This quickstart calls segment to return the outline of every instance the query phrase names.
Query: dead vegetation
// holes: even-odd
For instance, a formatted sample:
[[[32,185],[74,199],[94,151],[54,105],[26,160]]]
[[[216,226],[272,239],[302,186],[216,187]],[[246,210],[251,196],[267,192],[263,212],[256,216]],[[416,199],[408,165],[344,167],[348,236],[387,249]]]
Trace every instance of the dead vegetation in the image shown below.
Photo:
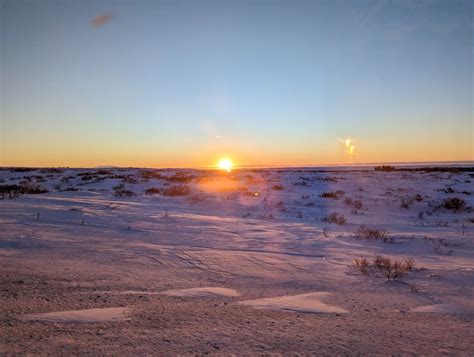
[[[396,171],[396,168],[394,166],[386,165],[380,165],[382,166],[377,166],[373,169],[376,171],[378,171],[389,172]]]
[[[0,193],[7,194],[13,193],[24,194],[42,194],[50,192],[45,188],[33,182],[22,181],[19,185],[0,185]]]
[[[450,255],[454,252],[453,251],[452,249],[448,249],[451,245],[446,239],[442,238],[437,238],[425,237],[424,240],[431,243],[432,244],[433,252],[437,255]]]
[[[280,184],[276,184],[272,186],[272,189],[275,190],[280,191],[284,190],[284,186]]]
[[[358,258],[353,261],[354,265],[362,274],[367,275],[373,275],[377,271],[381,273],[383,277],[390,281],[396,280],[406,275],[406,274],[414,269],[414,260],[411,258],[406,258],[403,260],[393,260],[390,258],[378,255],[371,262],[366,258]]]
[[[333,224],[343,225],[347,223],[347,221],[343,214],[337,212],[333,212],[324,218],[324,221]]]
[[[191,190],[188,186],[184,185],[173,185],[168,187],[161,190],[161,194],[165,196],[185,196],[190,194]]]
[[[145,195],[150,195],[148,196],[156,195],[161,193],[161,189],[160,188],[152,187],[145,190]]]
[[[169,182],[176,183],[188,183],[195,179],[196,177],[183,172],[178,172],[171,176],[162,176],[162,180],[163,179]]]
[[[334,199],[339,199],[344,195],[344,191],[338,190],[339,191],[334,191],[324,192],[319,195],[321,198]]]
[[[125,189],[125,187],[123,184],[119,184],[119,185],[113,187],[114,191],[114,196],[117,197],[131,197],[135,195],[133,191]]]
[[[464,211],[467,207],[466,208],[466,203],[463,199],[456,197],[452,197],[454,198],[448,198],[444,200],[441,204],[441,207],[447,210],[450,210],[456,212],[460,212]]]
[[[159,172],[152,170],[144,170],[139,173],[140,176],[143,181],[147,181],[151,179],[154,179],[158,180],[162,178],[162,176]]]
[[[360,239],[377,240],[381,240],[385,242],[390,242],[393,240],[388,236],[389,232],[386,230],[371,228],[368,227],[364,225],[361,225],[354,233],[355,237]]]
[[[355,200],[349,197],[347,197],[344,199],[344,203],[348,206],[350,206],[352,207],[356,210],[361,210],[365,207],[364,206],[361,200]]]

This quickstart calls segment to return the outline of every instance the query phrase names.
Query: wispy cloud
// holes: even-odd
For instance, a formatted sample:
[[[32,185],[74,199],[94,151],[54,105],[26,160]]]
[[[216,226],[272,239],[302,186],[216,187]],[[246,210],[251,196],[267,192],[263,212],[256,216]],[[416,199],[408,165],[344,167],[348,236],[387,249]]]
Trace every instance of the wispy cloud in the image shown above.
[[[107,14],[102,14],[95,17],[91,20],[91,26],[96,28],[102,26],[113,19],[115,15],[111,13],[105,13]]]

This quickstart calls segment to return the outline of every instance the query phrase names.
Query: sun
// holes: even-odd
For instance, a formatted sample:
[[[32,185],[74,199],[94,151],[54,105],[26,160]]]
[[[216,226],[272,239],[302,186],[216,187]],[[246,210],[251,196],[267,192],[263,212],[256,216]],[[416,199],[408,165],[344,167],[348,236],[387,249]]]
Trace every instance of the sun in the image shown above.
[[[229,159],[227,158],[223,158],[219,160],[218,165],[217,165],[219,169],[224,170],[228,172],[230,172],[233,166],[233,162]]]

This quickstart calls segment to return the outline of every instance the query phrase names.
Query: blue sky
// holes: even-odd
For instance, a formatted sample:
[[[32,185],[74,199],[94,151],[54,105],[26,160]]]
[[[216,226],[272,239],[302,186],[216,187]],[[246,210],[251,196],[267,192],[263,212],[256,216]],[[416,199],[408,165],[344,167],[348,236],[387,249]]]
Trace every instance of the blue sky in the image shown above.
[[[1,9],[1,165],[47,166],[52,165],[89,166],[109,164],[131,166],[209,166],[222,156],[230,156],[239,164],[317,164],[386,161],[473,160],[473,3],[469,1],[82,1],[3,1]],[[348,154],[343,142],[349,136],[356,148],[352,156]],[[99,15],[104,19],[97,27],[92,23]]]

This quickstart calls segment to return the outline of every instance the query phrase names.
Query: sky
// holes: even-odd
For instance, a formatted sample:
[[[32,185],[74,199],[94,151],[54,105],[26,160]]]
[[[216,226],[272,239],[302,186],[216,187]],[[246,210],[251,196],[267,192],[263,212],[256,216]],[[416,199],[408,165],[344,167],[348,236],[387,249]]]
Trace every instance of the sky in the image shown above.
[[[474,160],[473,89],[473,32],[474,2],[469,0],[429,1],[405,0],[392,1],[332,0],[295,1],[264,0],[174,1],[0,0],[0,166],[55,166],[88,167],[110,165],[144,167],[192,167],[213,166],[221,157],[229,157],[238,165],[316,165],[384,162],[450,161]]]

